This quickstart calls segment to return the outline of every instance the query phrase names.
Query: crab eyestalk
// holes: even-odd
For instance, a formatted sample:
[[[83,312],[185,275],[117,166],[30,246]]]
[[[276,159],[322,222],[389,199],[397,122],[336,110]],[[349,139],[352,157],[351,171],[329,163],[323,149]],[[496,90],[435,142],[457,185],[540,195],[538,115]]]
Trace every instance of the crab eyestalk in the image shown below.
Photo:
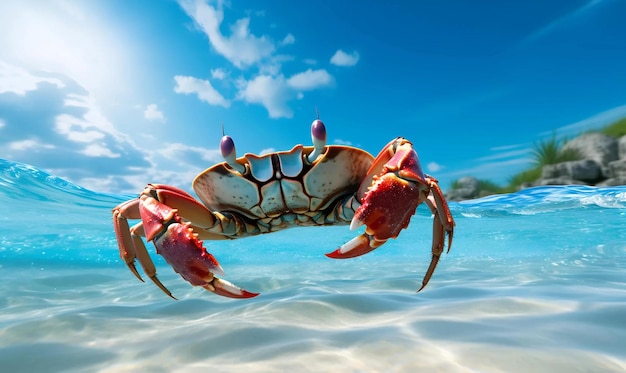
[[[308,161],[311,162],[315,161],[319,155],[323,152],[326,142],[326,131],[324,123],[321,120],[317,119],[313,121],[311,128],[311,134],[312,140],[314,147],[314,151],[309,154],[307,158]]]
[[[223,157],[228,165],[232,168],[238,172],[242,174],[245,172],[245,167],[236,161],[236,151],[233,139],[230,136],[224,135],[220,142],[220,150]]]

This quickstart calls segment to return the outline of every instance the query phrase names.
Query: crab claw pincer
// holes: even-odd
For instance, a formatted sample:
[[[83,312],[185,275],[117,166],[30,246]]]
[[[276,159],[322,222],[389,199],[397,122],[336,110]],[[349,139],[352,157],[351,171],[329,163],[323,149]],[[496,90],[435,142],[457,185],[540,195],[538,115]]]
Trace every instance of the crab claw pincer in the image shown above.
[[[362,225],[366,225],[365,233],[356,237],[333,252],[325,255],[339,259],[356,257],[369,252],[385,243],[388,239],[397,237],[402,229],[407,227],[411,218],[420,202],[420,192],[426,189],[425,177],[420,166],[418,156],[408,141],[403,139],[396,139],[387,145],[375,160],[369,172],[374,174],[371,185],[361,199],[361,206],[357,209],[351,222],[350,229],[355,229]]]
[[[390,238],[396,238],[402,229],[407,227],[419,203],[425,202],[433,214],[433,229],[432,258],[419,291],[427,285],[434,272],[445,245],[445,236],[448,235],[448,252],[450,249],[455,223],[443,194],[436,179],[426,175],[422,171],[417,154],[408,140],[399,137],[391,142],[381,151],[368,171],[372,184],[367,177],[359,190],[358,195],[362,195],[361,205],[356,211],[351,223],[351,230],[366,224],[365,232],[342,246],[333,252],[325,255],[334,258],[350,258],[364,254],[382,245]]]
[[[139,209],[143,223],[146,239],[153,242],[157,250],[173,268],[182,277],[194,286],[200,286],[219,295],[234,298],[250,298],[259,294],[249,292],[227,281],[217,278],[214,273],[223,275],[223,270],[213,255],[207,252],[189,224],[182,222],[176,210],[148,196],[142,195]],[[167,290],[155,276],[153,280],[165,292],[171,296]]]

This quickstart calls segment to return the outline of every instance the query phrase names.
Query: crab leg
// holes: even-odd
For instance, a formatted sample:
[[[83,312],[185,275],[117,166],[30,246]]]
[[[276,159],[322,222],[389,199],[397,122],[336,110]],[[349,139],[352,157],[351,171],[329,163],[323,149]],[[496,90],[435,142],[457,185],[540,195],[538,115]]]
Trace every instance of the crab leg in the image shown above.
[[[119,205],[113,209],[113,223],[121,258],[127,265],[132,273],[141,281],[143,281],[136,268],[135,264],[136,252],[131,235],[129,225],[127,219],[140,219],[138,207],[139,199],[133,199]]]
[[[113,210],[113,217],[114,227],[117,238],[121,258],[124,260],[131,271],[140,281],[144,282],[143,278],[139,275],[135,265],[135,259],[138,260],[145,274],[165,293],[172,298],[176,299],[166,287],[161,282],[156,275],[156,269],[140,236],[145,236],[143,229],[143,224],[139,223],[129,229],[129,227],[127,219],[140,219],[139,207],[140,199],[133,199],[120,205]]]
[[[435,179],[429,178],[429,182],[431,186],[431,194],[425,201],[433,214],[433,232],[432,255],[431,262],[422,282],[422,286],[418,290],[419,293],[428,283],[434,272],[444,248],[445,234],[448,233],[448,247],[447,252],[449,252],[452,242],[454,222],[446,202],[440,189]]]

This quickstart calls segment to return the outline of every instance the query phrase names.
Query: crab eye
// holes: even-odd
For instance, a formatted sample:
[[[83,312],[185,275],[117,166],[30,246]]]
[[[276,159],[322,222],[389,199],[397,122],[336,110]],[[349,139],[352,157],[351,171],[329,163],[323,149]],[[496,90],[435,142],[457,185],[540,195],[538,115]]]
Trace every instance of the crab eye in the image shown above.
[[[236,158],[234,141],[233,141],[231,137],[227,135],[223,136],[220,142],[220,150],[223,157],[223,158],[228,159],[230,158],[231,154]]]
[[[311,136],[314,147],[314,151],[309,154],[308,158],[307,158],[309,162],[314,162],[323,151],[326,143],[326,131],[324,123],[321,120],[317,119],[312,122],[311,128]]]
[[[320,120],[318,119],[314,121],[313,122],[311,128],[312,137],[314,144],[317,142],[321,142],[325,143],[326,141],[326,131],[324,123]]]
[[[230,136],[224,135],[220,142],[220,150],[223,157],[228,165],[232,168],[240,173],[245,173],[245,167],[236,161],[236,152],[234,142]]]

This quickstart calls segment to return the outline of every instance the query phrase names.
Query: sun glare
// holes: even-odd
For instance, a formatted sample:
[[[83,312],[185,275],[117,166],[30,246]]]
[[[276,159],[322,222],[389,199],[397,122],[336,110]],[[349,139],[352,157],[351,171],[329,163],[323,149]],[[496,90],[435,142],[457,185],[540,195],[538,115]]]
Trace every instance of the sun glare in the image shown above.
[[[105,26],[106,20],[98,19],[98,12],[87,7],[97,5],[88,1],[78,4],[62,1],[38,2],[36,7],[31,4],[10,1],[0,5],[0,19],[5,30],[0,36],[0,46],[8,63],[18,64],[34,71],[65,75],[87,89],[90,93],[100,97],[111,94],[115,89],[114,84],[120,82],[120,76],[128,75],[124,68],[127,57],[127,49],[123,39],[116,30]]]

